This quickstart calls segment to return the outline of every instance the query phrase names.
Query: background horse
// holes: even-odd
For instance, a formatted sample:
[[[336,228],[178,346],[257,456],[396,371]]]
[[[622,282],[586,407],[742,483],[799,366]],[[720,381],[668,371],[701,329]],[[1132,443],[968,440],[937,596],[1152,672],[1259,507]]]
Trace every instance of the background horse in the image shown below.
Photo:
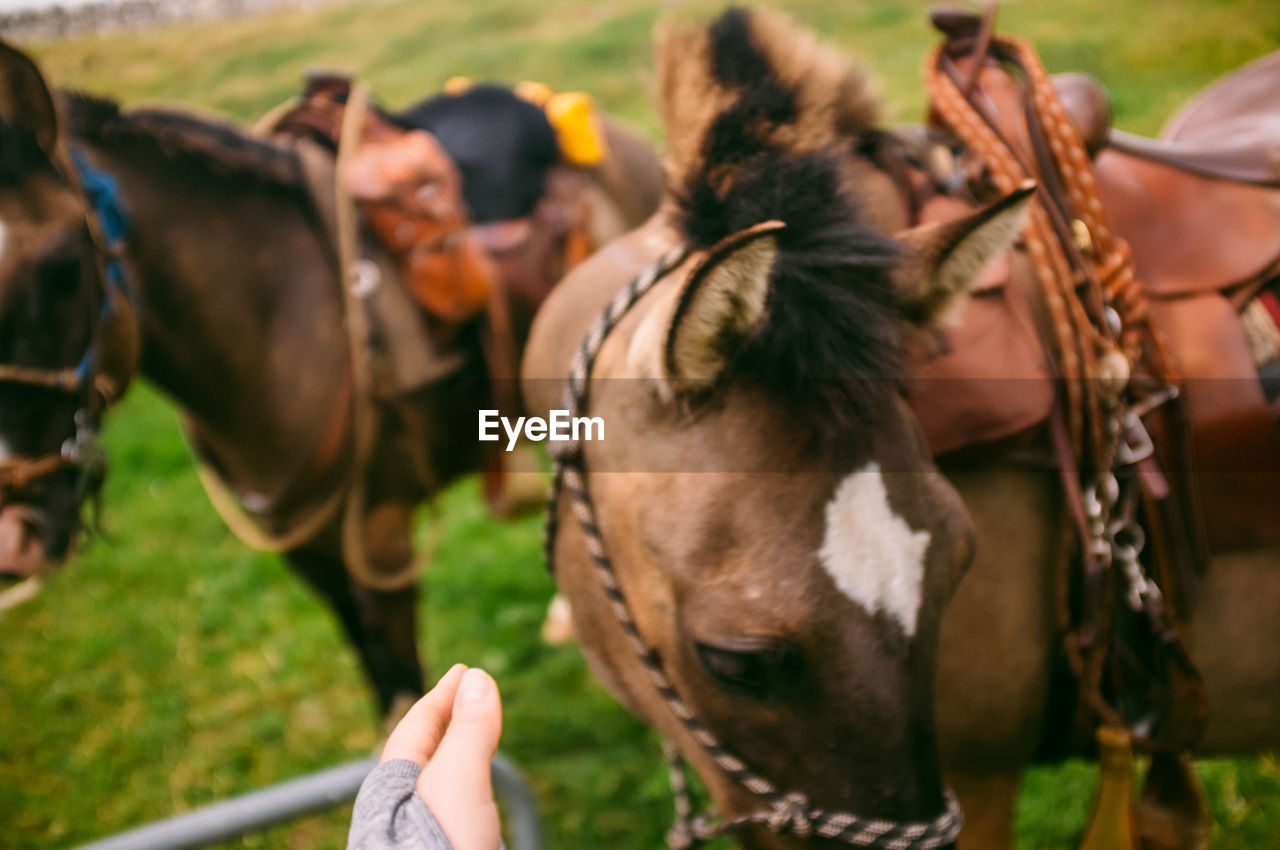
[[[572,607],[579,640],[597,675],[627,707],[661,731],[696,768],[745,847],[834,846],[863,834],[854,814],[896,823],[873,846],[942,846],[954,835],[930,831],[946,808],[935,755],[932,694],[940,617],[970,557],[971,532],[956,493],[936,471],[896,385],[908,329],[932,326],[988,259],[1004,249],[1017,229],[1027,191],[959,223],[890,238],[867,212],[863,164],[846,155],[876,124],[875,104],[866,80],[779,15],[734,10],[710,26],[664,30],[657,46],[662,111],[668,134],[668,191],[659,215],[571,272],[536,317],[523,371],[526,397],[539,415],[559,406],[564,377],[591,399],[585,413],[603,419],[606,437],[565,460],[562,496],[550,507],[554,572]],[[701,826],[678,821],[672,846],[705,834]],[[584,505],[588,487],[594,494],[594,515]]]
[[[359,524],[373,572],[395,576],[413,556],[411,509],[449,481],[484,464],[480,446],[469,438],[477,408],[488,406],[489,388],[475,327],[463,326],[455,343],[465,356],[460,367],[401,401],[410,415],[383,417],[367,465],[353,468],[352,379],[336,256],[297,152],[246,137],[229,126],[163,110],[120,111],[114,103],[75,94],[61,97],[59,128],[44,81],[26,58],[6,48],[8,167],[15,228],[6,255],[16,273],[5,277],[6,362],[28,367],[71,367],[66,350],[100,347],[103,361],[138,359],[139,372],[181,406],[189,434],[203,460],[235,487],[244,506],[289,528],[307,521],[360,476],[369,498]],[[416,587],[377,588],[347,570],[337,517],[287,550],[286,559],[334,609],[363,662],[383,712],[423,689],[416,630]],[[134,294],[118,311],[136,323],[136,339],[104,340],[116,327],[81,326],[106,296],[91,286],[97,255],[87,251],[84,202],[53,167],[65,145],[114,182],[130,223],[120,248]],[[3,557],[25,569],[65,557],[74,534],[79,500],[91,486],[68,469],[5,493]],[[23,385],[5,386],[5,451],[32,457],[58,451],[72,417],[71,394]],[[51,220],[21,226],[22,210],[47,211]],[[127,384],[128,366],[109,395],[114,400]]]

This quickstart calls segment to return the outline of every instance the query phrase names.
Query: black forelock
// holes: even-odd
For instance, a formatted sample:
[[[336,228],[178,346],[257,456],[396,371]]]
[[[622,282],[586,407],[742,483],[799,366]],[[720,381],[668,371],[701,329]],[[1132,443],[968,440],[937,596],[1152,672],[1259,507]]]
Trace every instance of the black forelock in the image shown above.
[[[752,33],[750,14],[731,8],[709,30],[709,58],[716,81],[738,96],[732,106],[714,120],[702,144],[702,165],[673,188],[677,203],[676,223],[694,248],[707,248],[734,233],[768,220],[780,220],[787,226],[779,232],[773,294],[766,325],[735,363],[735,375],[764,381],[813,414],[818,424],[842,429],[881,408],[893,386],[902,357],[897,302],[889,274],[899,255],[899,244],[871,227],[860,214],[858,201],[842,184],[841,161],[852,155],[857,139],[849,139],[847,146],[804,153],[782,148],[769,130],[795,119],[796,95],[777,74]]]

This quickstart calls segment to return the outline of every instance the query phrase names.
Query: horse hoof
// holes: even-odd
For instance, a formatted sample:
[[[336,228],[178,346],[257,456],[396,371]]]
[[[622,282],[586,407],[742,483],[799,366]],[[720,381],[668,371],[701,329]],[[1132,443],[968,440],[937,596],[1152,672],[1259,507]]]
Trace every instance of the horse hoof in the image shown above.
[[[548,608],[548,612],[541,629],[541,638],[544,644],[550,646],[558,646],[568,644],[575,639],[570,606],[566,598],[558,593],[552,600]]]

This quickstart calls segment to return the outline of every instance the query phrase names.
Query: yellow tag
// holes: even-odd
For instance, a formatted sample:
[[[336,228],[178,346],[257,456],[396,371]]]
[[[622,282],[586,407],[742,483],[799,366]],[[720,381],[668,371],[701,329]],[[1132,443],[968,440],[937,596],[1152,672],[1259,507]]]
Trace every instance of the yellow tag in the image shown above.
[[[607,146],[591,96],[582,92],[564,92],[552,96],[545,106],[546,115],[557,135],[562,155],[571,163],[581,166],[594,166],[603,160],[607,154]]]
[[[442,88],[443,92],[450,95],[459,95],[465,93],[473,86],[473,82],[471,78],[466,76],[455,76],[446,80]]]

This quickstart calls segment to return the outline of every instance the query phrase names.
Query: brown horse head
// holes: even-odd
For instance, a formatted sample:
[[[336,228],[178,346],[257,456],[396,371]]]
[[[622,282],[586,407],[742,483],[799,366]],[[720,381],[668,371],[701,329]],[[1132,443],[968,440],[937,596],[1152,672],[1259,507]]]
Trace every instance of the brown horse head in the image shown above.
[[[24,54],[0,43],[0,574],[30,575],[65,558],[78,532],[81,502],[101,483],[101,470],[86,461],[100,399],[93,389],[102,339],[104,290],[87,220],[88,209],[60,144],[54,101],[37,67]]]
[[[899,389],[905,335],[937,321],[991,256],[1007,247],[1021,216],[1024,195],[949,227],[888,237],[865,217],[857,143],[874,128],[875,110],[865,80],[779,15],[730,11],[707,29],[667,29],[658,49],[668,146],[668,196],[658,217],[578,267],[554,292],[535,323],[524,370],[526,397],[541,416],[556,407],[574,349],[615,293],[678,244],[688,253],[609,330],[592,368],[587,415],[604,420],[604,439],[580,444],[595,517],[576,522],[572,479],[567,478],[553,555],[558,583],[570,600],[580,641],[597,674],[628,707],[672,739],[703,777],[724,817],[778,812],[777,799],[798,793],[811,825],[820,810],[905,822],[932,821],[945,809],[933,728],[933,683],[940,615],[971,554],[970,526],[960,498],[937,470]],[[736,833],[746,847],[831,846],[791,818],[779,816]],[[595,524],[640,642],[631,641],[588,548]],[[666,695],[655,684],[654,664],[673,687]]]

